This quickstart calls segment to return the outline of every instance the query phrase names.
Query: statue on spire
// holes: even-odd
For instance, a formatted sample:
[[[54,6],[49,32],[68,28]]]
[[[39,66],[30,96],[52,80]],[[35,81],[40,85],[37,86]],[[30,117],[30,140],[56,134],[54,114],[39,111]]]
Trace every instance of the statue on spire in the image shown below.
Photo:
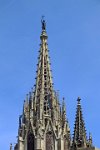
[[[42,26],[42,30],[46,30],[46,23],[44,19],[44,17],[43,15],[41,20]]]

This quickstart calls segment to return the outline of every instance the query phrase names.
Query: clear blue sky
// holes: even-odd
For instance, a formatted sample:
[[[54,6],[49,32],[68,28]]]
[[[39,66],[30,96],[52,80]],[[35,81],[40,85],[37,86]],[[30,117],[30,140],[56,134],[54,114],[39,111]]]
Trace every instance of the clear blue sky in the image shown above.
[[[38,53],[40,41],[39,37],[41,32],[41,16],[45,15],[46,20],[47,24],[47,32],[49,37],[48,41],[52,65],[54,86],[56,90],[59,90],[61,99],[64,96],[66,100],[67,112],[67,117],[68,117],[71,129],[71,133],[73,133],[73,128],[76,110],[76,100],[79,95],[82,100],[83,113],[85,121],[87,132],[91,132],[93,136],[93,142],[95,146],[100,147],[100,1],[98,0],[0,0],[0,150],[9,150],[9,143],[11,142],[14,144],[16,140],[18,125],[18,117],[22,111],[22,107],[25,96],[28,93],[35,82],[36,68]]]

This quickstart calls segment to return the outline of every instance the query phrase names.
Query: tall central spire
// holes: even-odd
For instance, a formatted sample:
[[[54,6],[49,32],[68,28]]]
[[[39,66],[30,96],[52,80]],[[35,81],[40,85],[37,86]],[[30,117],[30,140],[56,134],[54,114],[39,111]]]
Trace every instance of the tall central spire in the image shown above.
[[[51,111],[53,107],[54,96],[53,85],[51,71],[50,66],[50,62],[49,57],[50,59],[48,52],[48,46],[47,41],[48,37],[46,31],[46,23],[44,19],[41,20],[42,26],[42,32],[40,36],[41,41],[39,53],[38,62],[37,74],[35,90],[35,100],[36,110],[38,113],[38,119],[43,119],[42,116],[43,118],[43,113],[47,115],[50,115]],[[43,111],[44,109],[44,113]]]

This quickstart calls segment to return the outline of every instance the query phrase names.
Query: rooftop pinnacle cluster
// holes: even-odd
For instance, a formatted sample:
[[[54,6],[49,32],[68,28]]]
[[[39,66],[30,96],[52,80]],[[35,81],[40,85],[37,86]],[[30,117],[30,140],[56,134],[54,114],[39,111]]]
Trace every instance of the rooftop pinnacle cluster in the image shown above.
[[[47,41],[48,37],[46,31],[46,23],[44,19],[42,19],[42,31],[40,37],[41,42],[40,46],[36,76],[36,83],[34,87],[31,92],[27,95],[23,105],[23,111],[19,118],[18,139],[16,145],[14,146],[14,150],[91,150],[96,148],[92,145],[92,138],[90,133],[90,135],[88,139],[87,140],[85,125],[83,118],[82,110],[80,101],[82,100],[78,97],[77,102],[77,108],[75,122],[74,132],[73,137],[71,137],[70,132],[70,130],[68,120],[66,114],[66,110],[64,98],[63,97],[62,104],[63,105],[60,105],[60,101],[57,92],[54,90],[50,65],[50,60],[48,46]],[[10,146],[10,150],[12,150],[12,143]]]

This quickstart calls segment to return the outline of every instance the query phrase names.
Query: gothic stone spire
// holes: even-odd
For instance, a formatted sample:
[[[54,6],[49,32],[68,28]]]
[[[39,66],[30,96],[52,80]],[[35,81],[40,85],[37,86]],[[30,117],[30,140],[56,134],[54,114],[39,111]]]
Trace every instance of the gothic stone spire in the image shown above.
[[[80,97],[78,97],[77,101],[78,103],[77,104],[76,117],[74,130],[73,145],[73,146],[78,147],[84,147],[85,148],[87,143],[87,139],[86,135],[85,124],[83,118],[82,110],[80,101],[81,101]]]
[[[37,114],[37,119],[43,121],[43,117],[44,115],[47,116],[52,116],[52,121],[53,121],[55,117],[54,110],[55,112],[56,98],[55,93],[53,89],[53,85],[51,71],[50,60],[48,46],[47,41],[48,37],[46,31],[46,24],[45,20],[43,20],[41,21],[42,25],[42,31],[40,37],[41,42],[40,47],[38,61],[37,68],[38,66],[37,70],[36,85],[35,84],[34,101],[35,101],[34,103]]]
[[[67,150],[70,144],[69,137],[70,139],[70,130],[68,126],[68,122],[66,119],[66,111],[64,102],[63,105],[62,110],[60,110],[59,98],[57,94],[54,90],[53,86],[51,70],[49,53],[47,41],[48,38],[46,30],[46,23],[44,19],[43,18],[41,22],[42,24],[42,31],[40,37],[41,42],[40,47],[38,61],[36,75],[36,82],[34,90],[26,96],[26,99],[24,103],[23,110],[23,114],[20,116],[19,121],[18,144],[17,142],[18,149],[14,149],[17,150],[25,150],[25,149],[29,150],[33,150],[34,148],[37,150],[44,150],[44,149],[48,150],[52,149],[53,150],[58,150],[58,146],[60,150]]]

